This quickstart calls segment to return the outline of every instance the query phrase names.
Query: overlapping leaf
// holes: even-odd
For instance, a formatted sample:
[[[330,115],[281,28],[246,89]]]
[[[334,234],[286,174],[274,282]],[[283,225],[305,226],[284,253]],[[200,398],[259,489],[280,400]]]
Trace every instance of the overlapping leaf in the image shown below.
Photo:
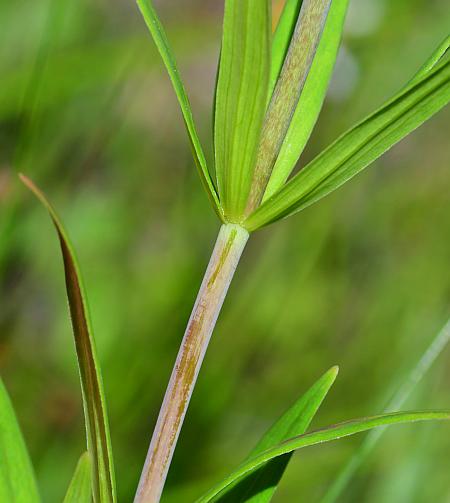
[[[270,66],[270,28],[271,12],[269,0],[226,0],[225,5],[222,45],[216,94],[214,138],[216,170],[220,199],[227,217],[231,221],[238,221],[242,214],[248,196],[260,133],[266,107]]]
[[[450,36],[447,36],[432,54],[429,59],[425,62],[413,78],[408,84],[408,86],[412,85],[418,82],[438,64],[448,53],[450,46]]]
[[[247,459],[251,459],[283,441],[305,432],[335,380],[338,371],[338,367],[333,367],[320,378],[266,433],[252,451]],[[256,503],[265,503],[270,501],[285,470],[290,460],[292,453],[287,453],[270,461],[234,485],[232,484],[211,501],[223,503],[249,502]]]
[[[268,98],[270,101],[286,57],[289,47],[296,25],[302,4],[303,0],[287,0],[285,4],[281,15],[276,27],[272,42],[271,65],[269,84],[269,91]]]
[[[296,25],[283,66],[267,109],[257,153],[257,157],[251,183],[251,188],[246,207],[246,214],[248,214],[258,206],[263,196],[274,165],[282,146],[300,97],[321,37],[330,6],[332,0],[303,0]]]
[[[40,499],[33,470],[26,446],[12,405],[2,380],[0,378],[0,502],[11,503],[39,503]]]
[[[270,177],[264,196],[263,201],[272,195],[284,184],[294,168],[309,139],[322,107],[329,84],[339,48],[344,22],[349,0],[333,0],[326,21],[323,33],[299,100]]]
[[[65,497],[62,503],[91,503],[92,498],[91,483],[91,464],[88,451],[81,456],[79,460]]]
[[[84,407],[88,450],[91,456],[92,466],[92,479],[94,502],[99,503],[116,503],[115,483],[112,453],[107,415],[100,369],[98,364],[86,297],[74,251],[63,226],[55,211],[45,196],[33,183],[28,177],[20,175],[22,181],[36,196],[49,212],[57,232],[61,247],[64,264],[66,284],[79,369]]]
[[[413,412],[402,412],[371,417],[367,418],[357,419],[334,425],[324,429],[298,436],[283,442],[246,461],[235,471],[223,481],[209,491],[206,495],[199,499],[197,503],[208,503],[212,501],[231,486],[253,473],[267,462],[275,458],[291,452],[295,450],[314,445],[335,440],[378,427],[419,421],[436,420],[450,420],[450,411],[415,411]]]
[[[258,208],[243,224],[251,231],[269,223],[297,212],[315,202],[337,188],[358,173],[395,144],[444,107],[450,101],[450,62],[446,61],[439,64],[432,70],[425,73],[419,81],[415,81],[374,113],[344,134],[310,163],[282,188]]]
[[[212,204],[219,217],[223,220],[223,214],[216,190],[210,174],[196,129],[190,104],[184,86],[180,77],[175,58],[171,49],[163,27],[158,17],[153,5],[152,0],[137,0],[138,5],[167,70],[177,97],[188,133],[199,174]]]

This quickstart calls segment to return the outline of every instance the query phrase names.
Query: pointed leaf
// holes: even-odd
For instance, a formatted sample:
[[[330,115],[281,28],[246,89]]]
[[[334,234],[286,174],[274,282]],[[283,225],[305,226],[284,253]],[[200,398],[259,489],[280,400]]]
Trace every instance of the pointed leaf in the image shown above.
[[[413,78],[408,84],[408,86],[412,85],[418,82],[438,64],[447,53],[450,47],[450,36],[447,36],[443,41],[437,48],[416,74]]]
[[[64,264],[66,285],[79,369],[84,407],[88,449],[92,460],[92,478],[94,499],[96,503],[110,503],[116,501],[115,483],[112,453],[107,415],[102,380],[95,347],[86,297],[79,267],[74,252],[62,223],[46,197],[34,184],[31,180],[24,175],[20,175],[21,180],[35,195],[49,212],[57,232],[61,247]]]
[[[170,78],[180,106],[189,137],[194,157],[199,174],[212,205],[220,219],[223,220],[223,213],[214,184],[211,177],[196,129],[190,104],[184,86],[180,77],[175,58],[171,49],[163,27],[154,8],[152,0],[137,0],[138,6],[165,65]]]
[[[265,434],[246,459],[250,459],[283,441],[305,432],[335,380],[338,371],[338,367],[333,367],[318,380]],[[212,500],[222,503],[248,502],[257,503],[270,502],[293,453],[287,453],[272,460],[241,480],[235,485],[231,485],[217,497]]]
[[[450,411],[416,411],[414,412],[402,412],[387,414],[366,418],[357,419],[338,424],[313,432],[295,437],[283,442],[275,447],[269,449],[251,459],[246,461],[235,471],[223,481],[212,489],[204,496],[198,500],[198,503],[205,503],[213,501],[219,495],[231,485],[236,483],[244,478],[272,459],[298,449],[318,444],[335,440],[378,427],[383,426],[429,420],[450,420]]]
[[[276,161],[263,198],[263,202],[282,187],[294,168],[309,139],[322,107],[334,67],[340,43],[349,0],[333,0],[319,45],[290,125]]]
[[[321,37],[330,6],[332,0],[304,0],[299,15],[286,58],[265,116],[257,153],[257,158],[251,184],[251,189],[246,207],[246,214],[248,214],[258,206],[262,198],[271,174],[272,170],[281,148],[300,97]]]
[[[342,185],[445,106],[450,101],[450,62],[447,61],[424,75],[421,80],[408,87],[388,102],[384,106],[344,134],[296,175],[280,190],[259,207],[244,223],[245,227],[251,231],[301,210],[315,202]]]
[[[0,378],[0,501],[11,503],[39,503],[40,499],[32,466],[24,440],[11,402],[2,380]]]
[[[65,497],[63,503],[91,503],[92,498],[91,481],[91,464],[89,454],[87,451],[80,457],[74,474]]]
[[[223,35],[216,99],[214,138],[217,177],[220,197],[227,217],[230,221],[238,221],[242,215],[248,195],[260,132],[266,107],[270,61],[270,25],[271,13],[269,0],[225,0]]]

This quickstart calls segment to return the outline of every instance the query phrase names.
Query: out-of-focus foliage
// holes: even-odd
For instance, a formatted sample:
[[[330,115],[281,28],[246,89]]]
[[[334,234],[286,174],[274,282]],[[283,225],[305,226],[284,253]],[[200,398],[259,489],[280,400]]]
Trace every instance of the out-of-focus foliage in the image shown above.
[[[36,0],[0,1],[0,371],[8,387],[30,450],[44,501],[61,501],[84,443],[83,416],[57,243],[46,217],[17,181],[16,171],[24,171],[40,183],[60,210],[77,248],[87,284],[110,412],[111,431],[115,452],[119,500],[131,500],[171,368],[218,226],[197,177],[177,104],[165,72],[134,3],[123,0]],[[396,380],[414,363],[447,317],[450,293],[448,270],[450,224],[448,124],[448,109],[398,145],[371,169],[308,211],[253,236],[226,302],[195,392],[169,477],[165,502],[191,500],[238,464],[273,421],[312,379],[330,365],[339,363],[342,375],[313,423],[314,427],[380,411]],[[394,93],[415,71],[447,33],[450,17],[446,2],[438,0],[353,0],[331,89],[301,165],[343,131]],[[344,497],[347,502],[411,501],[422,503],[449,498],[447,459],[450,444],[440,427],[422,425],[389,431]],[[213,134],[210,114],[220,39],[221,3],[202,0],[156,1],[188,89],[202,139]],[[300,492],[306,502],[316,500],[362,439],[358,438],[304,451],[292,459],[274,501],[293,501]],[[433,408],[448,405],[449,356],[447,352],[407,405]]]

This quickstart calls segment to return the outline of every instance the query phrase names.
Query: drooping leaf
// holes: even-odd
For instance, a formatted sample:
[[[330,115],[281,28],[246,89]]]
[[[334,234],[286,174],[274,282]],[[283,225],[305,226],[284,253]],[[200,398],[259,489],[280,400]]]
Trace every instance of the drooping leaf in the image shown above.
[[[418,384],[424,377],[433,365],[444,349],[447,348],[450,342],[450,318],[445,325],[435,337],[427,349],[403,381],[401,385],[394,395],[389,401],[384,412],[390,412],[394,410],[398,410],[404,404]],[[335,503],[358,469],[375,447],[385,432],[386,427],[382,427],[371,431],[364,440],[357,451],[339,472],[336,478],[322,499],[320,503]]]
[[[194,157],[199,174],[213,207],[221,220],[223,220],[223,211],[213,182],[209,171],[201,144],[197,133],[189,100],[179,73],[175,58],[171,49],[163,27],[154,8],[152,0],[137,0],[137,3],[158,50],[165,65],[170,78],[179,103],[192,148]]]
[[[304,0],[301,7],[297,22],[283,66],[265,115],[261,136],[257,152],[257,158],[251,182],[251,189],[245,211],[247,215],[257,207],[261,201],[275,163],[283,143],[301,94],[320,40],[331,2],[331,0]]]
[[[419,82],[415,82],[393,98],[377,111],[344,134],[312,161],[283,187],[258,208],[243,224],[251,231],[301,210],[320,199],[340,186],[358,173],[403,138],[444,107],[450,101],[450,62],[446,61],[424,75]]]
[[[40,499],[32,466],[24,440],[11,402],[2,380],[0,378],[0,501],[7,503],[39,503]]]
[[[78,462],[72,479],[64,499],[63,503],[91,503],[92,498],[91,479],[91,465],[89,453],[85,452],[80,458]]]
[[[250,454],[247,459],[251,459],[277,444],[294,436],[304,434],[336,378],[338,371],[338,367],[333,367],[320,378],[265,434]],[[265,503],[270,502],[293,453],[287,453],[272,460],[241,480],[235,485],[231,485],[216,498],[211,501],[223,503],[236,503],[240,502]]]
[[[333,0],[318,47],[297,106],[273,169],[263,198],[263,202],[282,187],[294,168],[309,139],[322,107],[334,67],[340,43],[349,0]]]
[[[211,502],[231,485],[235,484],[252,473],[267,462],[277,457],[301,448],[335,440],[358,433],[382,426],[407,423],[430,420],[450,420],[450,411],[416,411],[412,412],[402,412],[387,414],[366,418],[357,419],[338,424],[313,432],[298,436],[283,442],[246,461],[242,464],[229,476],[216,486],[211,489],[208,493],[198,500],[198,503],[204,503]]]
[[[238,221],[242,214],[248,195],[256,153],[266,106],[270,65],[270,34],[271,4],[269,0],[225,0],[223,34],[216,99],[214,138],[216,169],[220,198],[227,217],[230,221]]]
[[[111,444],[102,380],[93,337],[87,301],[76,256],[65,230],[58,216],[46,197],[34,184],[31,180],[24,175],[20,175],[21,180],[35,195],[49,212],[57,232],[61,247],[65,272],[66,285],[80,376],[85,417],[88,450],[91,456],[93,494],[95,503],[116,503],[115,481]]]

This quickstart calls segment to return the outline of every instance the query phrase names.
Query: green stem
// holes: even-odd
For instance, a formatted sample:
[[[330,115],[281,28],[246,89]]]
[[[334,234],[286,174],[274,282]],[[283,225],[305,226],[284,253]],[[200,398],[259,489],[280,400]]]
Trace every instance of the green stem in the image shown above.
[[[167,389],[150,445],[135,498],[134,503],[157,503],[160,499],[171,460],[198,374],[215,325],[229,286],[249,236],[248,232],[237,224],[224,224],[221,228],[182,341]]]

